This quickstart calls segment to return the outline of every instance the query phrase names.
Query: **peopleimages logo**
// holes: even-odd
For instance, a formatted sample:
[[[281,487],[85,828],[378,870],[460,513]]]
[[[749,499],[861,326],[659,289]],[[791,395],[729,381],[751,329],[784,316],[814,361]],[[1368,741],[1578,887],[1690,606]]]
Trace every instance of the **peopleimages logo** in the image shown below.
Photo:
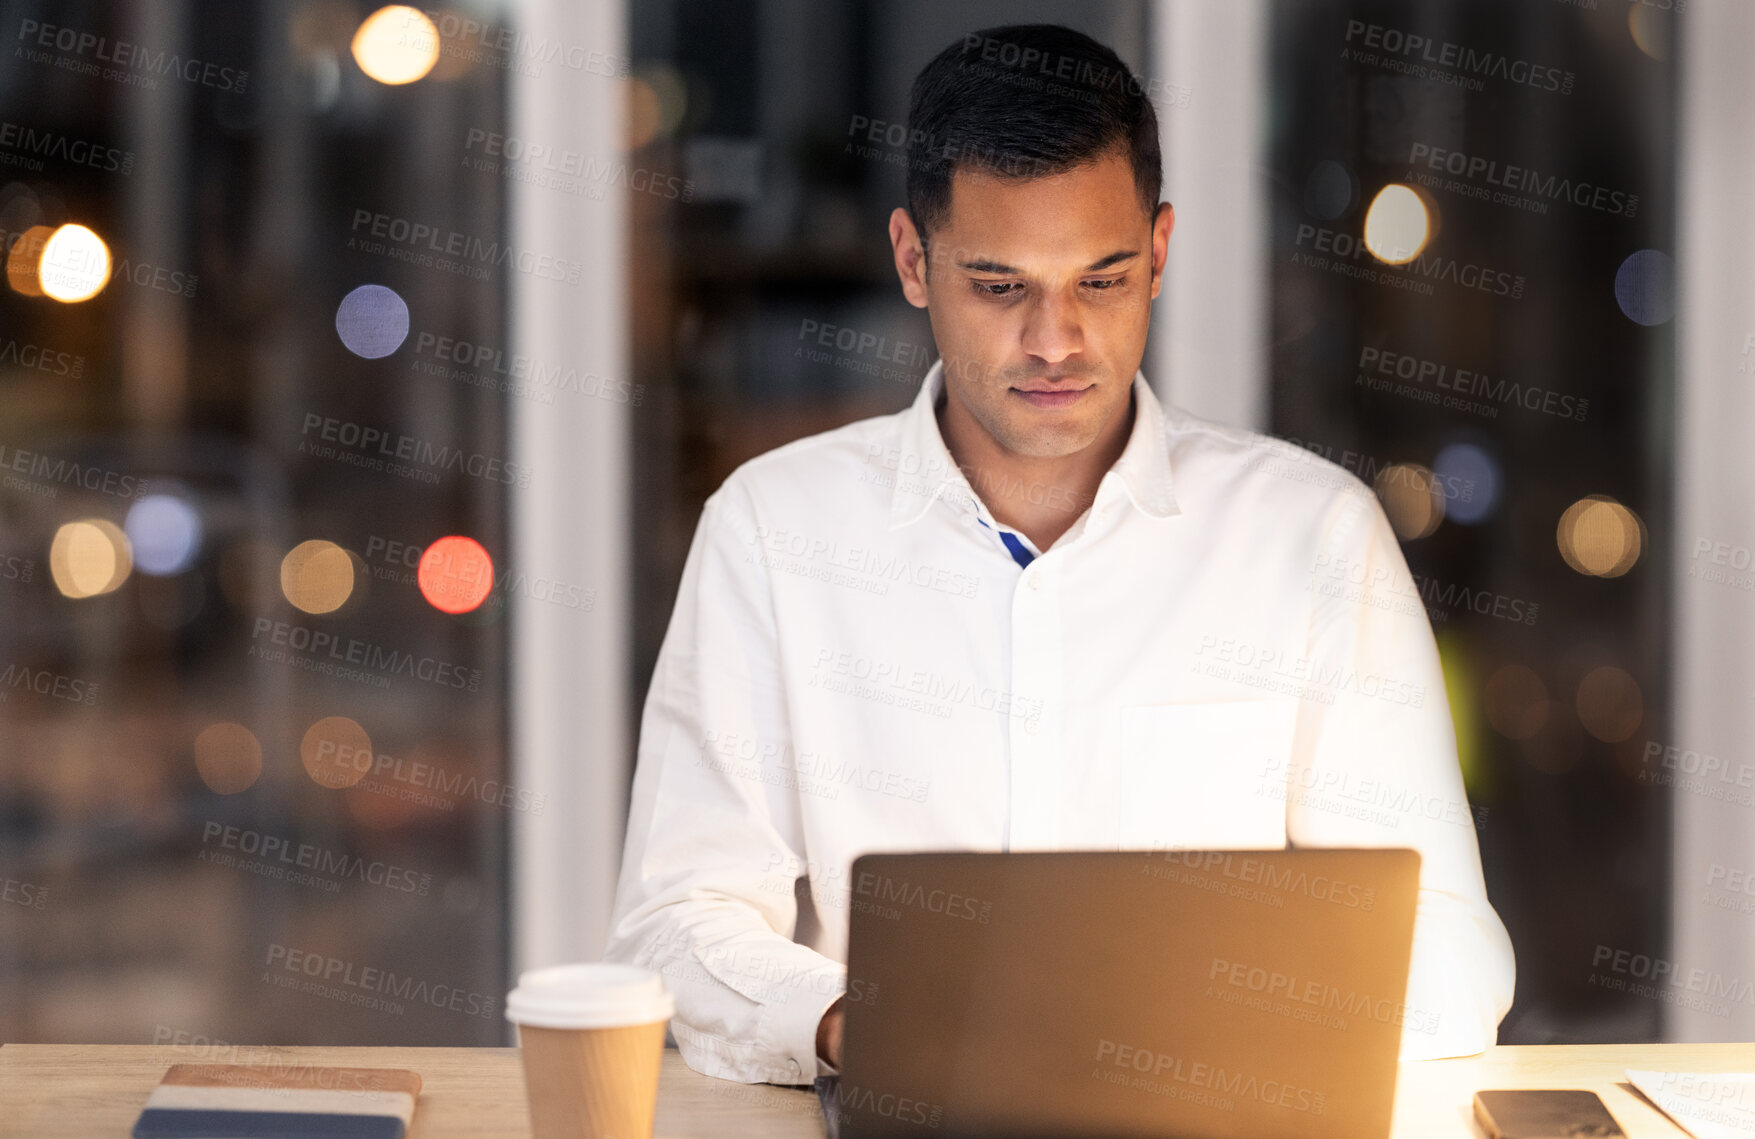
[[[252,641],[260,641],[265,637],[270,645],[288,647],[296,652],[327,656],[330,661],[359,666],[379,675],[404,675],[443,687],[466,690],[473,693],[479,690],[481,675],[480,670],[367,642],[260,616],[254,623]],[[279,663],[278,657],[252,644],[251,655]],[[332,669],[318,668],[312,670],[327,673]]]
[[[1274,462],[1276,458],[1308,464],[1307,454],[1329,461],[1363,482],[1373,486],[1400,485],[1423,491],[1435,485],[1448,501],[1472,501],[1477,480],[1463,476],[1435,474],[1424,476],[1415,475],[1403,461],[1385,459],[1349,449],[1343,449],[1316,441],[1287,436],[1282,441],[1298,448],[1289,455],[1275,453],[1251,461],[1253,469],[1267,469],[1275,473],[1283,473]]]
[[[546,806],[547,794],[513,786],[497,779],[483,779],[473,774],[447,770],[429,762],[396,757],[343,743],[326,737],[318,744],[317,755],[320,766],[327,771],[354,770],[366,777],[354,785],[381,792],[403,790],[410,792],[396,797],[449,810],[457,799],[467,799],[540,815]],[[390,789],[382,784],[383,778],[406,785],[406,789]],[[413,794],[422,789],[435,791],[453,799]]]
[[[236,860],[212,852],[225,851],[263,861],[267,867],[289,871],[302,870],[337,883],[344,879],[422,896],[428,895],[432,879],[431,874],[338,851],[208,819],[203,827],[201,860],[231,866]],[[238,863],[245,869],[260,870],[260,866]]]
[[[1263,1079],[1255,1074],[1228,1070],[1222,1066],[1148,1048],[1099,1038],[1094,1059],[1099,1066],[1091,1074],[1105,1082],[1122,1084],[1159,1094],[1174,1094],[1178,1090],[1162,1081],[1172,1081],[1212,1093],[1215,1098],[1180,1095],[1190,1101],[1231,1111],[1235,1100],[1244,1099],[1315,1115],[1323,1114],[1326,1104],[1324,1093],[1276,1079]],[[1119,1071],[1105,1071],[1106,1066]]]
[[[1348,20],[1344,41],[1351,46],[1384,53],[1402,71],[1415,76],[1453,82],[1462,76],[1475,77],[1475,82],[1457,84],[1480,91],[1479,78],[1507,80],[1513,84],[1568,95],[1572,93],[1576,77],[1572,72],[1491,51],[1480,51],[1468,46],[1356,19]],[[1372,65],[1380,58],[1373,56],[1359,60]],[[1456,76],[1444,69],[1454,69]]]
[[[1322,981],[1299,977],[1279,971],[1215,957],[1211,962],[1208,981],[1216,980],[1228,988],[1303,1005],[1322,1012],[1362,1017],[1429,1035],[1436,1032],[1439,1024],[1438,1014],[1412,1008],[1401,1002],[1341,988]]]
[[[1375,888],[1320,874],[1313,876],[1303,869],[1276,865],[1273,860],[1226,852],[1209,852],[1168,849],[1156,853],[1153,857],[1174,864],[1282,893],[1292,893],[1345,908],[1371,912],[1375,902]]]
[[[383,255],[424,267],[436,268],[484,280],[489,268],[510,268],[541,278],[576,285],[583,281],[584,263],[513,246],[397,216],[361,208],[354,211],[347,247],[368,253]]]
[[[1598,986],[1656,998],[1688,1007],[1703,1007],[1719,1016],[1728,1015],[1728,1004],[1732,1002],[1755,1007],[1755,980],[1705,969],[1680,965],[1676,961],[1597,944],[1593,952],[1592,969],[1606,968],[1607,974],[1593,974],[1593,983]],[[1695,1000],[1671,999],[1693,994]],[[1719,1002],[1716,1010],[1710,1002]]]
[[[1295,239],[1300,255],[1308,241],[1316,253],[1340,258],[1342,264],[1364,261],[1374,277],[1387,283],[1398,281],[1408,286],[1425,286],[1437,281],[1498,296],[1519,299],[1523,296],[1526,282],[1523,275],[1439,255],[1423,253],[1412,262],[1394,265],[1378,261],[1362,239],[1346,232],[1306,223],[1298,226]],[[1430,295],[1431,289],[1420,289],[1421,295]],[[1294,263],[1303,263],[1295,253]]]
[[[14,662],[7,664],[0,674],[0,700],[15,690],[23,690],[65,701],[90,706],[96,704],[99,686],[98,682],[84,680],[56,673],[46,669],[35,669]]]
[[[17,39],[20,53],[32,62],[51,63],[71,71],[124,80],[148,89],[156,88],[156,78],[169,76],[217,90],[245,93],[250,72],[167,52],[66,27],[26,19],[21,21]],[[48,55],[50,50],[66,54],[58,58]],[[70,56],[92,61],[82,65]],[[110,63],[123,70],[99,67]]]
[[[843,1120],[851,1117],[850,1109],[894,1119],[899,1123],[906,1123],[933,1128],[939,1127],[943,1111],[943,1106],[892,1092],[863,1088],[855,1084],[838,1081],[834,1095]]]
[[[323,984],[342,986],[341,992],[361,996],[369,994],[492,1019],[497,1011],[495,999],[484,994],[466,991],[451,985],[430,983],[425,979],[397,973],[374,966],[359,966],[353,962],[309,950],[277,944],[268,947],[265,965],[278,968],[286,973],[302,975]],[[368,1007],[382,1007],[368,1000],[347,1000]],[[266,973],[263,978],[270,981],[274,974]]]
[[[1427,695],[1426,686],[1372,672],[1361,672],[1347,663],[1293,655],[1285,646],[1256,644],[1231,638],[1203,635],[1195,655],[1203,659],[1193,667],[1203,674],[1219,679],[1232,679],[1247,686],[1272,690],[1325,704],[1334,704],[1338,693],[1351,693],[1416,708],[1423,707]]]
[[[505,61],[502,68],[534,76],[540,74],[542,64],[557,62],[569,69],[608,78],[625,78],[630,74],[631,60],[626,57],[480,20],[445,9],[422,9],[441,39],[443,53],[475,61],[484,61],[484,53],[500,53]],[[414,20],[411,16],[404,25],[414,31]],[[471,43],[484,50],[472,50]]]
[[[11,364],[22,368],[75,379],[82,378],[85,361],[84,356],[62,351],[58,351],[11,339],[0,338],[0,363]]]
[[[92,253],[83,247],[69,246],[67,253],[56,253],[49,248],[50,228],[43,226],[20,231],[0,229],[0,248],[8,248],[15,263],[26,263],[36,258],[44,270],[59,270],[77,275],[85,273],[92,262]],[[122,283],[188,298],[195,297],[199,281],[199,275],[118,255],[108,275],[108,284]]]
[[[839,541],[785,528],[774,528],[758,523],[750,540],[751,550],[745,559],[770,568],[812,576],[811,566],[789,566],[784,558],[818,564],[825,569],[836,568],[867,578],[871,584],[901,583],[964,598],[976,598],[980,584],[980,578],[950,568],[912,561],[903,554],[887,553],[867,545],[844,545]],[[880,588],[871,592],[884,593],[888,590]],[[831,580],[825,572],[822,580]],[[862,584],[856,580],[847,584]]]
[[[322,458],[333,458],[354,465],[395,474],[413,473],[426,483],[436,482],[440,471],[449,470],[499,483],[528,488],[532,472],[530,466],[429,441],[312,412],[305,414],[298,451]],[[426,470],[412,470],[402,463],[413,463]],[[339,444],[341,451],[322,444]]]
[[[574,195],[583,194],[600,201],[604,196],[604,187],[612,186],[669,200],[692,202],[696,188],[693,181],[617,161],[591,157],[583,152],[559,149],[552,145],[471,127],[466,133],[464,165],[477,171],[501,174],[513,180],[558,189]]]
[[[1578,421],[1585,420],[1590,400],[1552,390],[1503,379],[1494,380],[1485,372],[1458,367],[1453,369],[1448,364],[1365,344],[1358,359],[1359,377],[1367,387],[1379,390],[1386,388],[1389,380],[1407,381],[1410,388],[1433,388],[1467,397],[1480,397],[1491,402]],[[1498,409],[1487,408],[1495,418]]]
[[[0,444],[0,472],[9,471],[35,479],[44,479],[67,486],[124,498],[132,498],[145,492],[146,480],[132,475],[81,464],[76,461]]]
[[[46,907],[48,892],[46,887],[14,879],[0,879],[0,902],[40,910]]]
[[[439,365],[423,367],[417,358],[414,368],[482,387],[496,387],[494,377],[499,377],[498,389],[552,403],[552,392],[571,393],[639,407],[643,400],[644,385],[580,370],[572,365],[554,364],[539,358],[487,345],[421,331],[415,338],[415,356],[430,356]],[[443,365],[453,365],[466,371],[462,374]]]
[[[1424,164],[1428,169],[1456,176],[1466,182],[1476,182],[1507,191],[1532,195],[1550,201],[1565,200],[1575,205],[1629,218],[1637,214],[1639,195],[1551,174],[1545,175],[1535,169],[1500,163],[1496,160],[1417,142],[1412,144],[1408,161],[1412,165]],[[1523,201],[1494,192],[1481,192],[1471,196],[1487,195],[1491,201],[1518,206]],[[1469,187],[1454,187],[1460,192],[1468,192]]]
[[[908,907],[980,924],[989,924],[993,903],[939,888],[927,889],[924,885],[896,879],[869,871],[861,871],[854,880],[853,892],[874,905],[886,905],[895,910],[894,916],[900,916],[899,907]]]
[[[0,149],[12,152],[16,157],[0,158],[3,162],[22,166],[33,171],[40,171],[44,168],[43,159],[48,158],[103,171],[127,174],[133,169],[134,157],[132,153],[69,136],[50,130],[31,127],[8,121],[0,121]]]

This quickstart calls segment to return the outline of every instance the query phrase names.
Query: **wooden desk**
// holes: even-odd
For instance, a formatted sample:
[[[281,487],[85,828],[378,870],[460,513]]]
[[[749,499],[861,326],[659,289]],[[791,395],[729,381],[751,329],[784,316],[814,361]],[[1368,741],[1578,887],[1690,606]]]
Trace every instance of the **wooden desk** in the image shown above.
[[[419,1071],[424,1082],[411,1136],[420,1138],[522,1139],[528,1135],[522,1075],[514,1049],[364,1047],[228,1048],[216,1051],[168,1046],[9,1045],[0,1048],[0,1136],[82,1139],[127,1135],[146,1097],[170,1063],[214,1062],[404,1067]],[[1396,1139],[1479,1137],[1470,1109],[1473,1092],[1482,1087],[1583,1087],[1596,1091],[1632,1139],[1674,1139],[1682,1133],[1627,1086],[1622,1070],[1629,1066],[1682,1071],[1755,1071],[1755,1044],[1502,1047],[1480,1057],[1403,1065],[1397,1091]],[[656,1133],[669,1139],[820,1139],[823,1131],[815,1095],[807,1090],[730,1083],[693,1073],[673,1050],[665,1055]]]

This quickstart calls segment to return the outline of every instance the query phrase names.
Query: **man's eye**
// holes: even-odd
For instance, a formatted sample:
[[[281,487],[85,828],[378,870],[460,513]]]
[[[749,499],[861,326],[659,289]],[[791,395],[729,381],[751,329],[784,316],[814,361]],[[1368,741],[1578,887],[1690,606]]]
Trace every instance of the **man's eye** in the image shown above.
[[[984,296],[996,298],[1002,298],[1012,296],[1023,287],[1014,282],[990,283],[976,281],[971,283],[977,293]]]
[[[1083,282],[1086,286],[1094,289],[1103,290],[1111,288],[1121,283],[1124,278],[1116,277],[1118,278],[1089,280]]]

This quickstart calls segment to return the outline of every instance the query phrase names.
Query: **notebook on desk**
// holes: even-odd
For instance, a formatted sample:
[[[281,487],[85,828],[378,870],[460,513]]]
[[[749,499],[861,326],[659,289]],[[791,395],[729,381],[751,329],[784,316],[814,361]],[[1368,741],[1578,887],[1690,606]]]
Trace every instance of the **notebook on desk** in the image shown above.
[[[1370,1139],[1389,1135],[1401,1031],[1410,952],[1419,874],[1419,854],[1400,849],[871,855],[853,863],[842,1073],[815,1083],[832,1139],[896,1139],[903,1136],[1087,1139],[1175,1135],[1219,1139]]]
[[[256,1064],[172,1064],[149,1098],[131,1133],[134,1139],[303,1139],[317,1134],[330,1139],[402,1139],[411,1121],[422,1083],[419,1074],[410,1070],[335,1067],[268,1062]]]

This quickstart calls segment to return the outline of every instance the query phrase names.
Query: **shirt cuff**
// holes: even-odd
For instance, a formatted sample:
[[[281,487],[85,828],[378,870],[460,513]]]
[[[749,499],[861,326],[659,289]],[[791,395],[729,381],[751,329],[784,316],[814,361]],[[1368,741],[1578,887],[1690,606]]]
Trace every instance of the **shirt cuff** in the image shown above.
[[[778,1061],[751,1045],[737,1043],[708,1033],[698,1032],[673,1019],[672,1030],[682,1057],[690,1068],[705,1075],[742,1083],[765,1083],[785,1084],[795,1079],[790,1070],[791,1062],[782,1057]]]
[[[822,1063],[817,1054],[816,1043],[818,1029],[824,1014],[845,992],[846,978],[844,966],[821,966],[816,984],[806,983],[802,978],[789,999],[769,1005],[767,1029],[770,1041],[777,1054],[790,1061],[789,1067],[794,1069],[792,1082],[809,1085],[817,1075],[836,1074],[836,1070]]]

